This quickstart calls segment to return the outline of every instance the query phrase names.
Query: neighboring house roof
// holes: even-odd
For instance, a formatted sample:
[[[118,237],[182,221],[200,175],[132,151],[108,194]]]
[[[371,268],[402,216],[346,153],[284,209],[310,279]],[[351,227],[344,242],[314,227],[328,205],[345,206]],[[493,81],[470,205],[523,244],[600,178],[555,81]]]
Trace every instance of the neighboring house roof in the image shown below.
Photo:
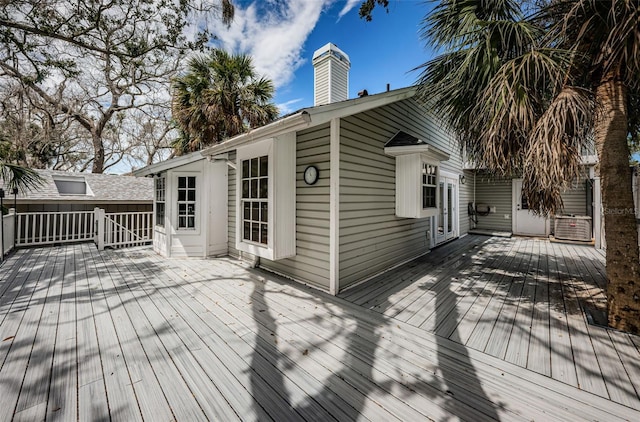
[[[154,194],[153,179],[120,175],[84,173],[78,173],[50,170],[36,170],[43,179],[43,184],[36,189],[23,194],[18,194],[17,198],[20,203],[40,203],[44,202],[55,203],[65,202],[72,203],[143,203],[152,202]],[[10,193],[6,191],[6,196],[13,199]],[[81,189],[84,181],[84,191]],[[0,180],[0,188],[3,184]]]
[[[416,91],[415,87],[404,88],[328,104],[304,108],[276,120],[266,125],[256,128],[198,152],[172,159],[134,171],[134,175],[141,176],[153,174],[193,162],[206,157],[217,156],[233,150],[242,145],[287,133],[301,130],[329,122],[333,119],[349,116],[413,97]]]

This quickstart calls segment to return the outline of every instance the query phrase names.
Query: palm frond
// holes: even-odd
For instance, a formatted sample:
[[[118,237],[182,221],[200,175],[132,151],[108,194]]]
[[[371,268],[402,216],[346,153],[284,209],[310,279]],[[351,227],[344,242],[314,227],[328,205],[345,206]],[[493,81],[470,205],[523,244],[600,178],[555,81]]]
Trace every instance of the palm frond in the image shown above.
[[[24,193],[37,188],[42,185],[43,180],[39,174],[35,170],[9,163],[0,160],[0,177],[3,181],[4,186],[11,190],[17,188],[19,192]]]

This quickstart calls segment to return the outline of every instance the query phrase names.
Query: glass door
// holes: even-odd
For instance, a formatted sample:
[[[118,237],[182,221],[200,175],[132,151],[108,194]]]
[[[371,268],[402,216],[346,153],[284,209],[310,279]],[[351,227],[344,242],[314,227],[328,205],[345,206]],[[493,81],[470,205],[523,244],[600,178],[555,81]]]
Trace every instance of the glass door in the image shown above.
[[[458,178],[453,175],[441,175],[438,187],[438,214],[436,220],[436,244],[444,242],[457,236],[457,215],[458,193]]]

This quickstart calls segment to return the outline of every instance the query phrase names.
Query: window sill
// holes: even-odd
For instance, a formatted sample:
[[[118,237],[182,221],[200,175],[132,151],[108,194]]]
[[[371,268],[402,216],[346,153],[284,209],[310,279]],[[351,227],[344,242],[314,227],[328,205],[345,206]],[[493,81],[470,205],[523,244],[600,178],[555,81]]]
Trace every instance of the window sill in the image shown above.
[[[274,253],[272,249],[267,246],[262,246],[254,243],[250,243],[242,241],[236,241],[236,249],[243,252],[249,253],[256,256],[270,260],[274,260]]]

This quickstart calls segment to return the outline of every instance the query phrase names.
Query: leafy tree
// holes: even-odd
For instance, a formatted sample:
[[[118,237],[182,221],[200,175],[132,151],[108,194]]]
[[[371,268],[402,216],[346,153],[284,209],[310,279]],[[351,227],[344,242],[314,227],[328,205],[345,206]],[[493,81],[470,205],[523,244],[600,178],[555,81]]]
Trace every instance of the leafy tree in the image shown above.
[[[188,0],[176,2],[159,0],[57,1],[18,0],[4,3],[0,11],[0,43],[4,53],[0,61],[0,78],[17,81],[33,94],[73,120],[91,146],[90,160],[93,172],[102,173],[109,156],[107,137],[119,128],[122,122],[114,119],[128,118],[131,110],[152,107],[158,99],[156,94],[175,72],[179,59],[186,52],[203,45],[211,36],[206,30],[206,21],[197,18],[213,13],[227,23],[233,18],[234,9],[230,0],[220,0],[210,3]],[[189,30],[198,34],[192,40],[184,35]]]
[[[478,164],[500,174],[521,174],[523,178],[523,193],[531,207],[543,215],[553,214],[562,208],[561,192],[579,172],[581,150],[594,141],[599,159],[598,168],[602,183],[602,199],[605,213],[608,313],[610,326],[635,333],[640,332],[640,277],[638,239],[631,185],[629,140],[638,139],[640,84],[640,2],[636,0],[599,1],[595,0],[556,0],[520,3],[513,0],[442,0],[424,20],[422,37],[444,53],[423,65],[419,83],[419,95],[454,129],[467,153]]]
[[[277,107],[271,102],[274,91],[273,82],[256,74],[251,58],[245,54],[232,55],[222,50],[213,50],[210,55],[193,57],[189,62],[187,72],[173,81],[173,116],[183,135],[174,145],[177,154],[198,150],[207,145],[213,144],[274,120],[278,115]]]

